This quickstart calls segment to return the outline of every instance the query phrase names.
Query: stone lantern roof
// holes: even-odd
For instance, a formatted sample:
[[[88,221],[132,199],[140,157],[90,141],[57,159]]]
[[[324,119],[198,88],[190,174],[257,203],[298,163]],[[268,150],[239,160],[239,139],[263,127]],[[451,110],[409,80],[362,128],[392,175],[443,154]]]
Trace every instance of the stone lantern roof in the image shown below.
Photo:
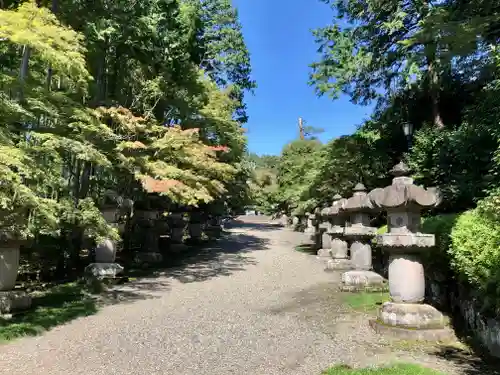
[[[345,205],[343,205],[342,210],[349,213],[358,212],[370,212],[375,208],[370,199],[367,192],[365,186],[361,183],[357,183],[353,190],[353,195],[351,198],[347,199]]]
[[[441,199],[439,192],[434,188],[430,188],[426,189],[420,186],[414,185],[412,177],[408,177],[410,170],[403,162],[399,162],[391,171],[394,177],[391,185],[384,188],[378,188],[371,191],[368,195],[370,200],[374,207],[385,209],[390,209],[406,207],[418,207],[422,208],[429,207],[433,207],[439,204]]]
[[[333,203],[332,205],[329,209],[329,216],[337,216],[342,214],[343,213],[343,209],[347,202],[347,199],[343,198],[338,194],[336,194],[333,198]]]

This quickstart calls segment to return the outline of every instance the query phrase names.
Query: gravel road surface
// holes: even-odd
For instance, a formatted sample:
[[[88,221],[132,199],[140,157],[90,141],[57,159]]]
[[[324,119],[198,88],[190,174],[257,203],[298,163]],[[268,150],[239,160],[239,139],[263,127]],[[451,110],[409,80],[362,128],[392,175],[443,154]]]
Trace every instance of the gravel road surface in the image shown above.
[[[104,306],[96,315],[77,319],[37,337],[28,337],[0,347],[0,374],[87,375],[151,375],[156,374],[205,375],[245,374],[260,375],[288,374],[316,375],[334,363],[346,363],[362,366],[405,357],[390,348],[369,329],[366,319],[341,312],[336,290],[340,275],[324,272],[322,264],[314,257],[292,250],[300,240],[300,234],[267,225],[264,217],[245,218],[230,227],[231,235],[215,247],[204,251],[195,262],[167,271],[159,277],[138,280],[116,289],[115,296],[123,301]],[[428,357],[414,359],[438,368],[448,368],[447,362]]]

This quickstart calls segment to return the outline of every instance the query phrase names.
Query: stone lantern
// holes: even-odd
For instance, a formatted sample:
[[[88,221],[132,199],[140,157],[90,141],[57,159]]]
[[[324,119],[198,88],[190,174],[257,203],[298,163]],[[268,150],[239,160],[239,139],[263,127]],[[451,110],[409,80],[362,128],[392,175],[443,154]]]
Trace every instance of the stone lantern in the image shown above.
[[[202,217],[201,212],[197,211],[198,210],[194,210],[190,213],[189,217],[188,230],[191,242],[196,243],[197,243],[201,242],[202,238],[203,230]]]
[[[314,249],[318,249],[320,240],[320,234],[318,226],[319,226],[319,209],[315,209],[313,213],[306,213],[307,222],[307,226],[304,232],[306,236],[306,240],[312,241]]]
[[[292,228],[294,231],[298,231],[298,229],[300,225],[300,220],[298,216],[293,216],[292,219]]]
[[[321,234],[321,249],[318,250],[317,255],[319,259],[326,259],[326,260],[330,259],[331,253],[331,246],[330,235],[328,234],[331,224],[329,221],[329,215],[330,207],[326,206],[321,210],[319,215],[320,219],[319,227]]]
[[[330,237],[331,248],[330,251],[331,259],[327,263],[326,270],[345,270],[353,268],[348,257],[348,244],[344,237],[344,232],[346,215],[343,209],[347,201],[338,194],[333,197],[334,201],[329,211],[330,226],[327,233]]]
[[[370,226],[370,215],[374,212],[374,207],[368,196],[365,186],[359,182],[353,190],[353,196],[347,200],[342,210],[344,213],[349,215],[350,225],[344,228],[344,237],[349,241],[350,245],[351,264],[354,270],[345,272],[342,276],[342,290],[347,291],[356,291],[360,290],[369,291],[377,291],[385,289],[385,281],[383,277],[372,271],[372,257],[371,240],[376,234],[377,228]]]
[[[369,196],[374,205],[387,211],[388,233],[377,236],[377,244],[385,251],[389,253],[389,287],[391,302],[383,303],[377,320],[370,323],[377,332],[388,333],[396,337],[424,340],[441,340],[449,337],[451,331],[446,329],[443,316],[438,310],[431,306],[423,303],[425,295],[425,287],[424,268],[418,253],[430,250],[435,244],[435,235],[420,233],[420,226],[421,218],[420,213],[422,209],[436,206],[440,200],[439,195],[435,189],[427,189],[413,184],[413,179],[406,176],[410,173],[408,167],[402,162],[394,167],[391,172],[395,176],[391,185],[385,188],[378,188],[370,192]]]
[[[96,280],[110,279],[114,278],[123,271],[124,268],[116,262],[117,242],[109,238],[106,238],[95,247],[95,261],[87,266],[84,272],[88,283]],[[119,196],[114,204],[106,204],[101,207],[100,211],[107,223],[118,230],[120,227],[119,223],[121,214],[127,215],[128,213],[125,208],[122,209],[120,202],[123,203],[123,199]],[[130,203],[129,200],[125,200],[127,205]]]
[[[160,233],[164,226],[160,219],[162,212],[158,209],[150,209],[148,203],[144,206],[134,211],[134,220],[139,233],[142,239],[141,244],[141,250],[135,254],[135,262],[140,264],[159,263],[163,262],[163,256],[160,251],[159,240],[160,242]]]

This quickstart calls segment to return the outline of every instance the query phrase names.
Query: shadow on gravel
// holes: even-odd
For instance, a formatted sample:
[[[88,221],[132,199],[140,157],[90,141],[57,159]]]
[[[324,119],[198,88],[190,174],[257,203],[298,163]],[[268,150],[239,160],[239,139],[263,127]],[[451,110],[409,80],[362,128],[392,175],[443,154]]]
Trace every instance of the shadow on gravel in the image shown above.
[[[80,317],[89,316],[97,313],[104,306],[157,298],[163,293],[170,290],[171,286],[169,280],[165,277],[171,277],[185,283],[189,282],[202,281],[221,276],[228,276],[235,272],[243,270],[248,266],[255,265],[257,260],[249,254],[254,251],[267,250],[269,246],[268,240],[245,234],[224,235],[220,240],[200,246],[194,247],[182,254],[178,254],[169,258],[163,268],[140,270],[125,270],[127,277],[122,278],[119,282],[95,294],[90,294],[85,284],[81,282],[75,282],[58,285],[41,292],[33,293],[32,308],[9,319],[0,318],[0,342],[5,342],[25,336],[33,336],[41,334],[55,327],[69,322]]]
[[[463,369],[463,375],[500,375],[500,360],[483,355],[479,356],[471,351],[458,348],[451,346],[440,346],[437,350],[433,351],[432,354],[445,360],[455,364],[459,367]]]
[[[148,299],[157,297],[152,292],[163,291],[168,287],[168,283],[152,280],[130,282],[126,285],[120,285],[114,286],[98,294],[90,294],[85,284],[80,282],[75,282],[59,285],[38,293],[34,293],[32,297],[32,306],[30,310],[14,315],[10,319],[0,318],[0,342],[7,342],[20,337],[40,335],[49,330],[78,318],[96,314],[100,308],[106,305],[131,302]]]
[[[246,234],[236,234],[236,233],[214,245],[204,248],[198,253],[184,260],[181,265],[172,269],[166,270],[165,275],[175,278],[184,283],[202,281],[221,276],[229,276],[235,272],[244,270],[248,266],[256,265],[256,260],[248,253],[269,249],[269,240]]]
[[[284,228],[280,224],[276,224],[265,222],[254,222],[244,221],[239,219],[235,219],[225,225],[226,228],[231,229],[241,229],[261,231],[271,231],[278,230]]]

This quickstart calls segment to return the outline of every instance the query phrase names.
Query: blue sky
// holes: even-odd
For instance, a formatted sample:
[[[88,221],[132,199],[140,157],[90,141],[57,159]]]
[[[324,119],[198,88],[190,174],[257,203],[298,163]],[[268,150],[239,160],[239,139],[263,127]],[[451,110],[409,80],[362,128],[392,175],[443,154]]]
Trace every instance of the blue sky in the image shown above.
[[[233,4],[238,8],[240,20],[243,26],[244,37],[251,54],[253,77],[257,82],[258,86],[254,96],[248,94],[246,100],[250,118],[247,125],[250,151],[260,154],[279,154],[284,144],[295,138],[298,132],[297,123],[300,115],[309,125],[325,129],[320,138],[324,141],[353,132],[358,124],[371,113],[371,108],[352,105],[346,97],[335,101],[326,97],[320,98],[316,96],[312,87],[308,85],[309,64],[318,59],[317,48],[310,30],[329,24],[332,19],[332,12],[328,6],[318,0],[233,0]]]

